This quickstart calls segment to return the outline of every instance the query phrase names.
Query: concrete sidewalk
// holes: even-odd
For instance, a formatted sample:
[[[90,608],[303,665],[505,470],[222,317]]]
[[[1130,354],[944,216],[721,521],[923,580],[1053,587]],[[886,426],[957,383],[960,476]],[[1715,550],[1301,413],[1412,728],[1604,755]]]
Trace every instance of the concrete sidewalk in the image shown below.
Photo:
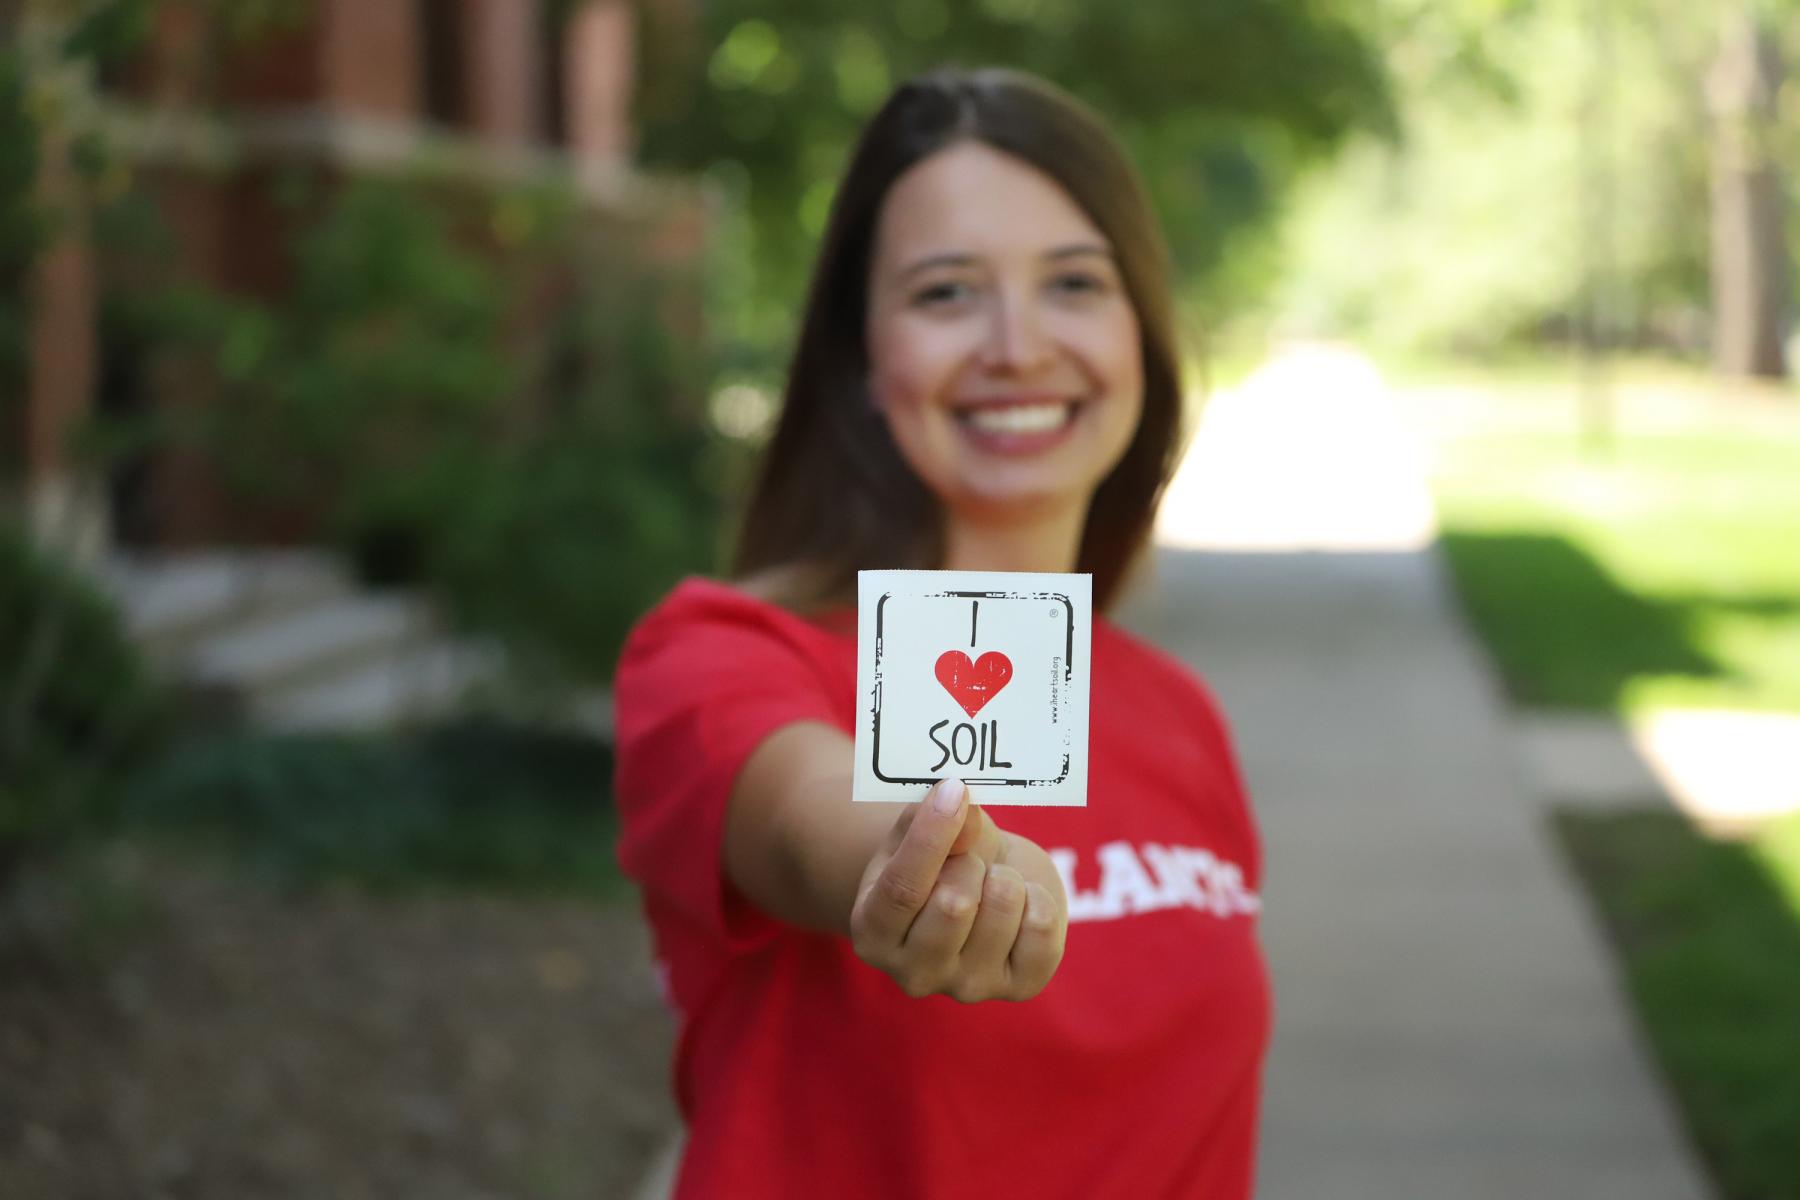
[[[1386,498],[1359,529],[1344,511],[1357,480],[1342,476],[1312,503],[1323,545],[1358,548],[1307,550],[1308,502],[1295,500],[1271,540],[1280,551],[1248,551],[1253,537],[1227,537],[1231,550],[1163,549],[1156,580],[1138,595],[1122,620],[1194,665],[1219,693],[1230,715],[1261,823],[1266,848],[1263,931],[1276,982],[1277,1023],[1267,1079],[1259,1194],[1267,1200],[1562,1197],[1691,1200],[1711,1194],[1636,1034],[1609,952],[1525,782],[1495,681],[1451,597],[1437,552],[1420,543],[1414,506],[1393,503],[1397,456],[1336,446],[1344,462],[1380,462]],[[1294,497],[1308,482],[1297,473],[1284,488],[1276,446],[1311,436],[1273,393],[1225,424],[1238,444],[1210,444],[1195,461],[1250,463],[1262,494]],[[1165,532],[1180,543],[1183,512],[1177,503]],[[1378,419],[1363,426],[1390,440],[1397,433]],[[1404,518],[1384,548],[1381,524]]]

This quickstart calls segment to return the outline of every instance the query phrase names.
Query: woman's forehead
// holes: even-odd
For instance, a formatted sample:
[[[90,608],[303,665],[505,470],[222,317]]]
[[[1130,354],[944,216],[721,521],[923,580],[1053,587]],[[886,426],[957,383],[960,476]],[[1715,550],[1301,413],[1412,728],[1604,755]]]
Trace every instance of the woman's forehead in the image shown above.
[[[1092,221],[1052,177],[1028,163],[979,143],[966,142],[947,148],[914,165],[895,182],[883,203],[877,230],[877,259],[890,271],[905,270],[926,259],[968,258],[981,259],[996,256],[1040,257],[1082,246],[1106,250],[1107,241]]]

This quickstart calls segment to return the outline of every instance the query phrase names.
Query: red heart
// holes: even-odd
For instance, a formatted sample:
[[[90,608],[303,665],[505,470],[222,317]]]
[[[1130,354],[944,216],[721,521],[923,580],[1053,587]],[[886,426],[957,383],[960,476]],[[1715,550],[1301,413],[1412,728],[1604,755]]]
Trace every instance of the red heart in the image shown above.
[[[972,719],[994,695],[1004,688],[1012,673],[1012,664],[1006,655],[996,651],[988,651],[972,662],[967,654],[959,650],[950,650],[940,655],[936,661],[935,672],[937,679]]]

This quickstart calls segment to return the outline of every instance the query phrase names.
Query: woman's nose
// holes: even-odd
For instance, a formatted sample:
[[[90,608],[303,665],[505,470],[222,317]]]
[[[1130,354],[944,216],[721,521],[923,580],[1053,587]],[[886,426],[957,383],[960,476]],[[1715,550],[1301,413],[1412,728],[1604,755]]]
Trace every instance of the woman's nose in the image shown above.
[[[1030,298],[1001,296],[997,299],[990,314],[989,325],[982,353],[983,365],[993,368],[1006,367],[1018,372],[1023,372],[1042,364],[1049,354],[1049,343],[1041,324],[1041,315]]]

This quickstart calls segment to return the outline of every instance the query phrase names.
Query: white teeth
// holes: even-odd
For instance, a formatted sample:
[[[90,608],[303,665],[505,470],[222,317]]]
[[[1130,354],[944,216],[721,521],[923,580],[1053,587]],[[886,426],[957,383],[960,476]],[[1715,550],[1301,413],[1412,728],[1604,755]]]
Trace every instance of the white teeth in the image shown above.
[[[965,418],[970,425],[978,431],[994,433],[1023,434],[1046,432],[1057,428],[1064,422],[1068,409],[1064,403],[1018,406],[972,410]]]

